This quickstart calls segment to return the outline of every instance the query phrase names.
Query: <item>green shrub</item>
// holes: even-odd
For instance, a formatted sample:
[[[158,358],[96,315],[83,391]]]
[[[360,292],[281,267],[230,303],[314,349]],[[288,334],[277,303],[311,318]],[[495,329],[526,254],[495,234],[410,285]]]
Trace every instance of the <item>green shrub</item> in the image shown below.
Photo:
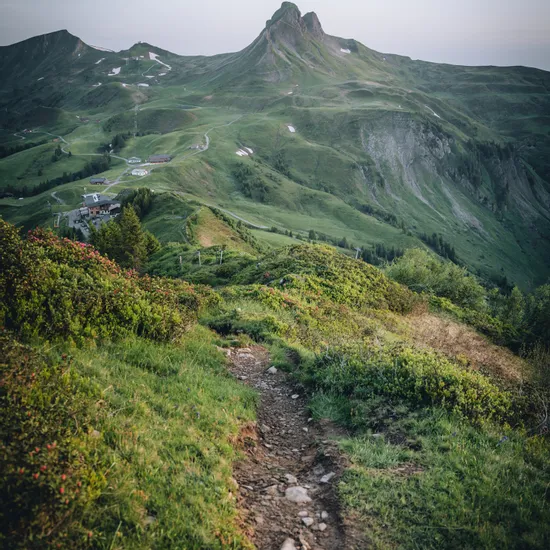
[[[306,297],[317,298],[322,297],[339,304],[343,304],[358,310],[372,309],[387,309],[401,313],[409,312],[417,300],[414,294],[404,287],[388,279],[380,270],[361,261],[352,259],[340,253],[334,248],[324,245],[296,245],[282,248],[266,256],[256,263],[242,270],[232,281],[237,284],[246,284],[261,283],[286,289],[293,289]]]
[[[319,389],[341,394],[353,399],[368,399],[378,395],[383,395],[388,399],[404,400],[418,407],[438,405],[476,422],[492,419],[502,421],[509,417],[511,410],[511,400],[508,394],[495,386],[483,375],[462,369],[434,352],[414,349],[400,345],[375,348],[344,348],[332,350],[318,356],[316,362],[303,374]]]
[[[291,329],[289,325],[283,322],[274,315],[268,314],[262,314],[250,315],[237,310],[233,310],[214,317],[206,317],[202,322],[207,326],[222,335],[238,334],[243,333],[249,335],[255,342],[263,342],[270,341],[276,336],[289,336]]]
[[[420,293],[424,292],[447,298],[457,305],[465,308],[483,311],[487,309],[485,301],[486,291],[467,270],[456,265],[449,261],[443,261],[433,254],[421,249],[410,249],[405,252],[404,256],[395,260],[385,271],[390,278]]]
[[[496,343],[502,345],[511,345],[517,342],[519,338],[519,333],[516,328],[498,318],[492,316],[484,312],[466,308],[462,308],[452,303],[449,299],[435,296],[431,296],[429,300],[430,307],[436,310],[450,314],[460,321],[472,326],[480,332],[488,336]]]

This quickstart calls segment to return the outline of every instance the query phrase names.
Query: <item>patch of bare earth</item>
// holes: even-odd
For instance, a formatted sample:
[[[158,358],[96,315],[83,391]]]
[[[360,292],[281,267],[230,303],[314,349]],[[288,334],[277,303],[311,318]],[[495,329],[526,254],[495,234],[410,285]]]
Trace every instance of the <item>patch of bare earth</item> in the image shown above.
[[[411,337],[416,344],[430,347],[450,357],[459,357],[467,360],[469,367],[497,377],[503,380],[516,383],[526,376],[526,365],[524,361],[509,350],[491,343],[488,339],[471,328],[444,317],[424,312],[420,314],[412,315],[407,318],[411,331]]]
[[[329,424],[312,422],[308,416],[307,403],[303,390],[293,385],[282,371],[271,372],[267,351],[258,345],[247,348],[227,350],[230,369],[234,375],[259,393],[258,420],[254,430],[248,425],[240,439],[246,458],[236,465],[234,476],[239,486],[239,502],[247,534],[259,550],[342,550],[363,548],[367,546],[353,526],[341,517],[336,491],[336,486],[345,464],[334,441],[336,430]]]

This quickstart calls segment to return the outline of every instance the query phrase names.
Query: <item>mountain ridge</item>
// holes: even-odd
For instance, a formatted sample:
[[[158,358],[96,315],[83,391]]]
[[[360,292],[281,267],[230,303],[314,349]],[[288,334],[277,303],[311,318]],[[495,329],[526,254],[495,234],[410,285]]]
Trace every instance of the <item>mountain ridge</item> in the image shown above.
[[[182,144],[209,129],[207,120],[220,120],[216,128],[242,117],[233,127],[236,150],[246,144],[256,151],[254,158],[240,160],[250,165],[257,191],[234,177],[235,151],[210,149],[208,155],[194,156],[211,187],[208,196],[219,202],[237,196],[252,204],[262,202],[280,213],[267,223],[279,222],[289,230],[299,229],[282,212],[311,216],[310,226],[320,232],[325,215],[331,219],[329,235],[347,234],[355,242],[374,242],[381,229],[370,218],[404,227],[406,246],[423,235],[437,234],[457,247],[458,258],[475,270],[494,276],[502,268],[514,279],[543,281],[550,269],[550,161],[550,73],[537,69],[443,65],[377,52],[356,41],[327,35],[314,11],[303,15],[295,4],[283,3],[251,44],[238,52],[207,56],[181,56],[146,43],[136,43],[127,50],[109,52],[89,46],[64,30],[0,49],[0,68],[4,76],[0,92],[0,126],[7,140],[20,140],[13,132],[47,123],[50,133],[70,135],[82,114],[105,121],[98,135],[113,127],[126,132],[158,130],[178,133]],[[169,152],[176,159],[165,172],[174,172],[174,182],[187,177],[184,145],[169,144],[158,153]],[[346,210],[344,227],[332,212],[334,200]],[[312,196],[322,206],[318,212],[301,202]],[[2,176],[0,164],[0,186],[13,185],[9,172]],[[187,121],[180,129],[162,122],[169,119]],[[205,169],[206,158],[218,164],[214,175]],[[181,117],[181,104],[194,110]],[[131,147],[142,154],[137,136]],[[389,229],[387,239],[402,240]],[[136,108],[152,115],[135,117]],[[32,48],[43,53],[33,56],[28,53]],[[22,174],[31,174],[32,161]],[[159,185],[152,173],[149,182]],[[192,186],[196,194],[205,190]]]

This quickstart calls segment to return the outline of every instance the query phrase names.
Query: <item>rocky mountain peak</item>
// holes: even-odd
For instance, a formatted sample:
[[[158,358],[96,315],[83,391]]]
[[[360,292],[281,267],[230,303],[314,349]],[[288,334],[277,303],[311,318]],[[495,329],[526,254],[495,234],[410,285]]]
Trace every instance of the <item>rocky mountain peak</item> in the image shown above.
[[[310,12],[306,14],[302,18],[308,32],[317,38],[321,38],[325,36],[324,32],[318,17],[315,12]]]
[[[270,20],[268,21],[266,25],[268,28],[280,22],[284,22],[293,25],[300,25],[301,21],[301,13],[298,7],[294,3],[290,2],[283,2],[281,6],[274,14]]]
[[[314,12],[307,13],[302,17],[299,8],[294,4],[290,2],[283,2],[281,6],[266,24],[266,29],[270,36],[286,39],[290,39],[291,41],[307,39],[307,35],[314,38],[322,39],[325,35],[320,22],[317,16]]]

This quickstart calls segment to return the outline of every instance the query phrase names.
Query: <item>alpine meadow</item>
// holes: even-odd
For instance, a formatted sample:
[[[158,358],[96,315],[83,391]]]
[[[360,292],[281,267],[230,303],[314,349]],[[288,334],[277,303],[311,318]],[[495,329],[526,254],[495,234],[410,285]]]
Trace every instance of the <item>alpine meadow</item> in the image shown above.
[[[314,11],[303,15],[295,4],[284,1],[255,40],[240,52],[206,56],[181,56],[142,41],[119,53],[87,44],[66,30],[40,35],[0,49],[0,549],[205,549],[316,550],[402,549],[549,549],[550,538],[550,72],[533,68],[437,64],[374,51],[357,41],[328,35]]]

